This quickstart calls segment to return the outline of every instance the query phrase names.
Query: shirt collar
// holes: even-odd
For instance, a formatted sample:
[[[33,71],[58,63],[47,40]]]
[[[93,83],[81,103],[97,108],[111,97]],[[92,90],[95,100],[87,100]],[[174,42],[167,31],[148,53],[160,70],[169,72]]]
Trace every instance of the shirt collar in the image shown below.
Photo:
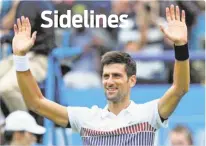
[[[121,112],[124,110],[124,112],[132,113],[134,105],[135,105],[134,101],[130,100],[130,103],[128,107],[122,110]],[[102,114],[102,118],[104,118],[110,115],[112,113],[108,111],[108,103],[104,108]]]

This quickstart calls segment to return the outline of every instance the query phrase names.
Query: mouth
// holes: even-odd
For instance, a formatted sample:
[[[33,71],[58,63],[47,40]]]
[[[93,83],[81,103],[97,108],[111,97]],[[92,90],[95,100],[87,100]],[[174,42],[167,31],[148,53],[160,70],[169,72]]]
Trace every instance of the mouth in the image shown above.
[[[118,88],[106,88],[107,93],[110,94],[117,92]]]

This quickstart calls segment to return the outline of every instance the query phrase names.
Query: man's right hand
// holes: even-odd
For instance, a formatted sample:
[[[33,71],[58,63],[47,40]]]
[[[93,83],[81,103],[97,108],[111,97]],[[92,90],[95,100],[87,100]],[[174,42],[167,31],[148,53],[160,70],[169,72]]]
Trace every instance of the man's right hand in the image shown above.
[[[36,39],[36,31],[32,34],[32,38],[31,35],[31,25],[28,18],[26,18],[23,16],[22,16],[20,21],[19,17],[17,20],[17,24],[18,25],[14,24],[14,29],[15,35],[13,39],[12,45],[13,51],[15,55],[22,56],[26,55],[26,54],[32,47],[33,46]]]

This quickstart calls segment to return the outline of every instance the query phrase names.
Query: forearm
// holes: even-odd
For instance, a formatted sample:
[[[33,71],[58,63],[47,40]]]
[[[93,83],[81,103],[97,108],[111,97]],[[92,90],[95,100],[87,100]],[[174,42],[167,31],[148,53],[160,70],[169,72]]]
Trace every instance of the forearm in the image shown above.
[[[22,94],[25,102],[29,109],[37,111],[36,110],[38,109],[39,103],[38,105],[39,101],[40,100],[44,97],[43,96],[37,84],[37,83],[31,73],[29,69],[28,71],[20,72],[17,71],[16,73],[17,77],[18,84]]]
[[[175,89],[179,92],[187,92],[189,90],[190,80],[190,74],[189,63],[189,59],[188,59],[184,61],[180,61],[176,60],[175,62],[174,69],[173,82],[173,86],[174,86],[178,89]]]
[[[173,81],[173,86],[175,86],[178,93],[179,92],[187,92],[189,90],[190,78],[190,73],[189,62],[188,49],[187,45],[182,45],[181,47],[175,48],[175,56],[176,56],[174,68]]]

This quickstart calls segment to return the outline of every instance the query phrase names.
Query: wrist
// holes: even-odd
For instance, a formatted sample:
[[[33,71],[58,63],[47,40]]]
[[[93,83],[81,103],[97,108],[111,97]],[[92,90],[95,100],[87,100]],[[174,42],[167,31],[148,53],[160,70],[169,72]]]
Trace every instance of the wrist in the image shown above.
[[[26,56],[26,52],[14,52],[14,55],[19,56]]]
[[[29,60],[27,55],[23,56],[18,55],[14,54],[13,57],[14,64],[16,71],[22,72],[25,71],[29,70]]]
[[[184,61],[188,59],[189,59],[189,53],[188,44],[187,43],[183,45],[175,45],[177,44],[174,45],[175,55],[175,59],[179,61]]]
[[[187,44],[187,41],[182,41],[180,42],[174,42],[174,45],[177,46],[182,46]]]

